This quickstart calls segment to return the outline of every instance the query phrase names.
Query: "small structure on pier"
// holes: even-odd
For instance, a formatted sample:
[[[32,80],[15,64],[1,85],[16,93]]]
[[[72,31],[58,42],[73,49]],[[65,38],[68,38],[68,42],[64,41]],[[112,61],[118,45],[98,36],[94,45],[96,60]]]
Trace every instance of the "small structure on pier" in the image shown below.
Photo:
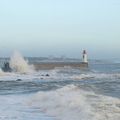
[[[9,62],[4,62],[4,66],[2,68],[3,71],[6,72],[12,72],[12,70],[9,64]]]

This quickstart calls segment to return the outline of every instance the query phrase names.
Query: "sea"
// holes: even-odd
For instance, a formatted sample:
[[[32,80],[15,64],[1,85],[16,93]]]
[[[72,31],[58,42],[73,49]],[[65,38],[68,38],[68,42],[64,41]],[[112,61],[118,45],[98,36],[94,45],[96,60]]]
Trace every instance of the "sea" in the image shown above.
[[[3,72],[2,69],[0,71],[0,120],[120,120],[120,61],[116,61],[112,59],[110,60],[89,60],[89,68],[72,68],[69,66],[62,68],[57,68],[50,70],[43,70],[35,71],[32,63],[37,62],[47,62],[51,61],[55,62],[60,61],[71,62],[79,61],[79,59],[65,58],[28,58],[24,59],[21,55],[17,54],[12,56],[10,60],[10,64],[14,71],[12,72]],[[8,59],[0,58],[1,68],[3,63],[3,62]]]

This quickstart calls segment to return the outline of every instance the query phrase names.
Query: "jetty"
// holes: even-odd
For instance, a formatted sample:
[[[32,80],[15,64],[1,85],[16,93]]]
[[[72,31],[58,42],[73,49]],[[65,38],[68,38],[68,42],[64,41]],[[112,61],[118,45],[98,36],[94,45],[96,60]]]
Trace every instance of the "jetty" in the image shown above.
[[[58,68],[68,67],[75,68],[87,68],[88,66],[87,54],[86,50],[83,50],[83,54],[82,52],[83,57],[81,58],[83,58],[82,62],[45,62],[33,63],[33,64],[35,68],[35,70],[48,70]]]
[[[50,70],[49,69],[61,68],[65,67],[78,68],[83,68],[88,67],[88,63],[80,62],[49,62],[45,63],[34,63],[35,70],[48,70],[46,69]]]

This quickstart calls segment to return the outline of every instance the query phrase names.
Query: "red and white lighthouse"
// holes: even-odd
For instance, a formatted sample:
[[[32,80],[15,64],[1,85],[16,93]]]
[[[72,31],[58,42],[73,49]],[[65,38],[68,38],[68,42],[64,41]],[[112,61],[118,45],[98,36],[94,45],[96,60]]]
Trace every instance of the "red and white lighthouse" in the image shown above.
[[[86,50],[83,50],[83,61],[84,63],[88,63],[87,53]]]

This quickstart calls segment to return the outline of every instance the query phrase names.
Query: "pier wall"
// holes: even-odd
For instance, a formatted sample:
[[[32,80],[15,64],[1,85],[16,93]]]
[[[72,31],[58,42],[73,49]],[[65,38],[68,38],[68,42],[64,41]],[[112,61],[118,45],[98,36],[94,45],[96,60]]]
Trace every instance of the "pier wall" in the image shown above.
[[[33,64],[35,68],[35,70],[39,70],[50,69],[60,68],[65,67],[80,68],[83,68],[88,67],[88,63],[78,62],[50,62],[46,63],[35,63]]]

